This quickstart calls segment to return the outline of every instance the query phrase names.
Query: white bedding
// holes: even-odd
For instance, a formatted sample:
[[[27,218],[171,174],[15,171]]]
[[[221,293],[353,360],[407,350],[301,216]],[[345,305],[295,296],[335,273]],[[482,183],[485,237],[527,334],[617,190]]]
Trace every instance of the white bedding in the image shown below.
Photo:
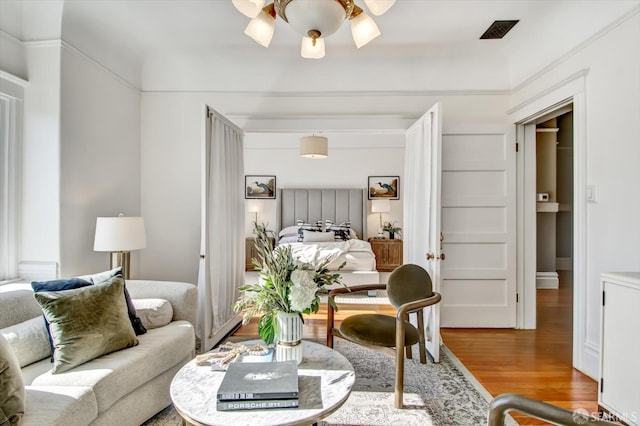
[[[279,242],[281,246],[287,245],[291,247],[293,256],[303,262],[317,266],[329,258],[331,262],[326,266],[331,270],[337,270],[340,265],[346,261],[343,271],[376,271],[375,257],[368,242],[357,239],[337,242],[315,242],[311,243],[295,242]]]

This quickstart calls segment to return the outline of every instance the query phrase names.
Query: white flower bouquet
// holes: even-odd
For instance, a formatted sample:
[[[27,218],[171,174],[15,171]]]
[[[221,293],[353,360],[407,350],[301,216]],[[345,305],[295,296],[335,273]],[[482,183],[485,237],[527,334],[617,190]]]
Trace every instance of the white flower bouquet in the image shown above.
[[[256,284],[248,284],[239,288],[241,295],[234,305],[234,310],[238,312],[243,311],[243,325],[247,325],[254,316],[260,315],[258,329],[260,337],[267,345],[274,341],[277,325],[276,316],[278,311],[289,313],[297,313],[302,317],[303,313],[309,314],[318,312],[320,305],[320,295],[328,293],[327,286],[338,283],[342,284],[340,280],[340,274],[330,271],[326,267],[330,260],[324,262],[315,268],[311,264],[302,263],[293,258],[290,246],[281,246],[273,248],[269,236],[274,234],[270,231],[266,230],[265,226],[254,223],[254,231],[256,239],[257,258],[252,259],[252,263],[260,270],[260,282]],[[338,269],[343,268],[343,263]]]

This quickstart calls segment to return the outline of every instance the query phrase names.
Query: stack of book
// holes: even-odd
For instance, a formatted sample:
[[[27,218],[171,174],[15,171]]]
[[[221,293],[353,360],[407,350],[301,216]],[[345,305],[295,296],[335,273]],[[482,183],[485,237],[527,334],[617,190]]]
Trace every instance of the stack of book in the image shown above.
[[[283,362],[238,362],[230,364],[217,392],[217,411],[256,409],[283,408],[297,408],[299,399],[297,361],[285,361]]]

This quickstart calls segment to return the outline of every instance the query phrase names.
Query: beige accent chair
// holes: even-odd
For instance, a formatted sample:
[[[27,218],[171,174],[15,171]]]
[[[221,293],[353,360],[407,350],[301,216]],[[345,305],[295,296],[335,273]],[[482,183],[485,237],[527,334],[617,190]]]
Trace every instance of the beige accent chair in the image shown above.
[[[394,404],[396,408],[403,408],[404,362],[404,350],[407,358],[411,359],[411,346],[418,343],[421,363],[426,364],[426,353],[424,327],[423,308],[437,304],[441,299],[441,295],[433,291],[431,277],[422,267],[412,264],[405,264],[395,269],[390,275],[387,284],[365,285],[334,289],[329,293],[327,327],[327,347],[333,347],[334,336],[343,338],[357,344],[395,357],[396,370],[395,375],[395,393]],[[361,314],[349,316],[342,321],[339,328],[334,328],[334,313],[335,297],[341,294],[375,290],[386,289],[390,302],[397,310],[396,317],[380,314]],[[417,329],[408,321],[409,314],[417,314]]]

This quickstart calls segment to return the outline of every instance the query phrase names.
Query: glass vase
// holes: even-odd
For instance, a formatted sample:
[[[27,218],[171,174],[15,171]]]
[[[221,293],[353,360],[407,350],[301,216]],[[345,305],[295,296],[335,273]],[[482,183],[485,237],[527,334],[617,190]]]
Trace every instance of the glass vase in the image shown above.
[[[276,342],[276,361],[296,360],[299,365],[302,360],[302,319],[298,313],[289,313],[278,311],[276,319],[277,323]]]

